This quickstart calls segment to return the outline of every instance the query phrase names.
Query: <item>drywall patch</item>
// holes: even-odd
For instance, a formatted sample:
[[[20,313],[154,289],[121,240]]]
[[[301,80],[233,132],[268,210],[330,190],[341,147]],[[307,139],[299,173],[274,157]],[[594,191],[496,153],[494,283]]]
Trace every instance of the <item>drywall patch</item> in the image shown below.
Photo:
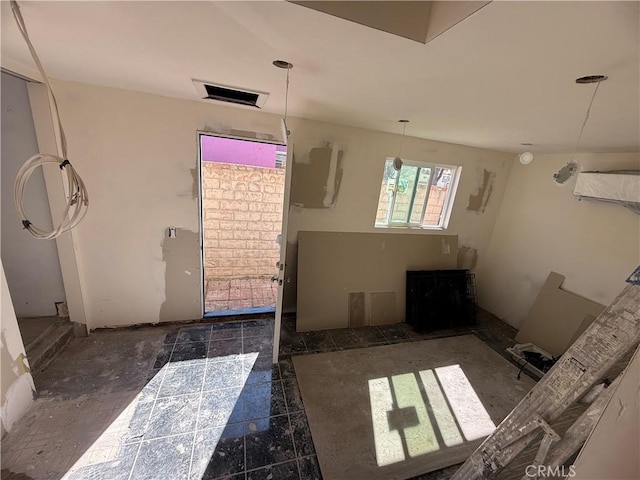
[[[10,431],[15,423],[24,415],[29,408],[36,395],[30,375],[21,375],[10,385],[5,394],[5,400],[0,410],[0,416],[2,420],[2,425],[6,431]]]
[[[18,372],[19,375],[22,375],[26,373],[31,373],[28,363],[27,357],[22,353],[21,352],[16,360],[16,365]]]
[[[4,331],[0,334],[1,344],[1,349],[0,356],[1,364],[4,365],[10,366],[10,369],[3,369],[1,378],[2,386],[2,392],[6,392],[14,381],[17,380],[20,375],[14,364],[14,360],[11,355],[7,347]]]
[[[200,189],[199,182],[198,169],[194,168],[189,171],[191,171],[192,179],[192,198],[197,199],[199,196]]]
[[[441,255],[451,255],[451,246],[447,240],[447,239],[443,237],[442,239],[441,246]]]
[[[495,172],[491,172],[485,169],[483,169],[479,176],[479,185],[477,193],[470,195],[466,209],[470,211],[480,212],[484,212],[493,190],[493,186],[495,179]]]
[[[24,353],[20,352],[15,359],[10,354],[4,330],[0,334],[0,364],[8,366],[10,368],[3,368],[2,375],[0,380],[2,384],[2,404],[0,408],[0,416],[4,430],[10,431],[14,424],[28,409],[36,395],[27,358]]]
[[[165,272],[165,300],[160,309],[159,322],[197,319],[202,317],[200,298],[201,294],[200,256],[199,237],[198,233],[176,227],[176,238],[169,238],[168,227],[164,232],[161,244],[163,259],[166,265]]]
[[[460,269],[465,269],[472,270],[477,266],[478,255],[477,250],[471,247],[466,246],[462,246],[458,248],[457,263],[457,267]]]
[[[290,204],[306,208],[331,208],[336,202],[343,174],[343,150],[338,146],[326,144],[320,147],[311,148],[308,157],[298,160],[294,159],[291,184]]]

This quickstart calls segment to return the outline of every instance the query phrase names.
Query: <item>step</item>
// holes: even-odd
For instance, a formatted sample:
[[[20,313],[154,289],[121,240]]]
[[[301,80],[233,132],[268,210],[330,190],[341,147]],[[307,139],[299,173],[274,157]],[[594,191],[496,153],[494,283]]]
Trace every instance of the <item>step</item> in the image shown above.
[[[32,371],[43,370],[67,345],[75,337],[72,324],[67,320],[59,320],[50,326],[25,348],[30,367]]]

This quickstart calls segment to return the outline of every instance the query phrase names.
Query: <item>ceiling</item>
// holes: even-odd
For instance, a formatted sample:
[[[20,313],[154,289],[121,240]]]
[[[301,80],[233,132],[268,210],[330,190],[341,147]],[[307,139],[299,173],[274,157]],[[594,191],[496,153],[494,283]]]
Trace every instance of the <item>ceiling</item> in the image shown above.
[[[285,72],[271,65],[276,58],[292,62],[288,115],[396,133],[402,131],[397,119],[408,118],[407,135],[503,151],[570,152],[573,148],[595,85],[576,85],[574,80],[583,75],[604,74],[610,78],[600,85],[583,137],[580,152],[633,151],[640,150],[640,2],[492,2],[426,44],[417,42],[284,1],[250,2],[134,2],[20,2],[21,8],[32,39],[50,77],[198,100],[191,78],[271,93],[263,110],[279,114],[283,113]],[[30,76],[35,69],[13,22],[8,2],[1,2],[3,68]]]

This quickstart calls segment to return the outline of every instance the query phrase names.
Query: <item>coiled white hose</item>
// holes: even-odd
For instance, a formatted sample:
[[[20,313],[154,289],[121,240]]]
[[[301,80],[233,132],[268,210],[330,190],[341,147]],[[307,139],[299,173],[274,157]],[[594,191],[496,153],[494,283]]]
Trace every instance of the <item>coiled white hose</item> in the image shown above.
[[[39,153],[28,159],[18,172],[14,185],[14,202],[19,216],[24,228],[34,237],[40,239],[52,239],[73,228],[80,222],[86,213],[88,205],[88,193],[83,181],[67,159],[67,149],[66,138],[60,118],[56,99],[48,77],[30,40],[19,6],[15,0],[10,0],[13,15],[19,30],[23,37],[52,99],[54,116],[59,128],[60,140],[60,146],[62,157],[56,155]],[[25,187],[30,176],[35,169],[48,163],[57,164],[65,173],[67,177],[67,203],[60,223],[51,231],[43,230],[29,221],[23,207],[23,198]]]
[[[14,202],[19,216],[25,229],[34,237],[40,239],[52,239],[73,228],[80,222],[86,213],[88,204],[87,191],[83,181],[69,162],[57,156],[39,153],[27,160],[18,172],[14,186]],[[46,231],[30,222],[27,218],[22,205],[23,194],[28,180],[35,169],[48,163],[57,164],[65,172],[67,179],[67,190],[68,200],[60,222],[52,231]]]

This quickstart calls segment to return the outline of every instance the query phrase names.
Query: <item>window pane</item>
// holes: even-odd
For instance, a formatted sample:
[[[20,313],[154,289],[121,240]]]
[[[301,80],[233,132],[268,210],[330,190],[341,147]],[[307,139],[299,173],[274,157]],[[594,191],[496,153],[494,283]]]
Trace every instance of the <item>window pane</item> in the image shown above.
[[[421,168],[412,209],[410,219],[410,223],[420,223],[424,204],[426,198],[426,194],[428,190],[431,177],[431,168]]]
[[[431,226],[440,226],[444,207],[447,196],[454,174],[454,169],[435,167],[435,180],[430,191],[426,211],[421,224]]]
[[[382,180],[375,223],[378,224],[388,224],[389,218],[388,218],[390,206],[392,201],[393,190],[397,173],[392,165],[392,160],[387,160],[385,163],[384,171]]]
[[[391,218],[391,222],[408,223],[412,199],[419,169],[418,167],[403,165],[400,171],[399,181],[397,183],[397,190]]]

